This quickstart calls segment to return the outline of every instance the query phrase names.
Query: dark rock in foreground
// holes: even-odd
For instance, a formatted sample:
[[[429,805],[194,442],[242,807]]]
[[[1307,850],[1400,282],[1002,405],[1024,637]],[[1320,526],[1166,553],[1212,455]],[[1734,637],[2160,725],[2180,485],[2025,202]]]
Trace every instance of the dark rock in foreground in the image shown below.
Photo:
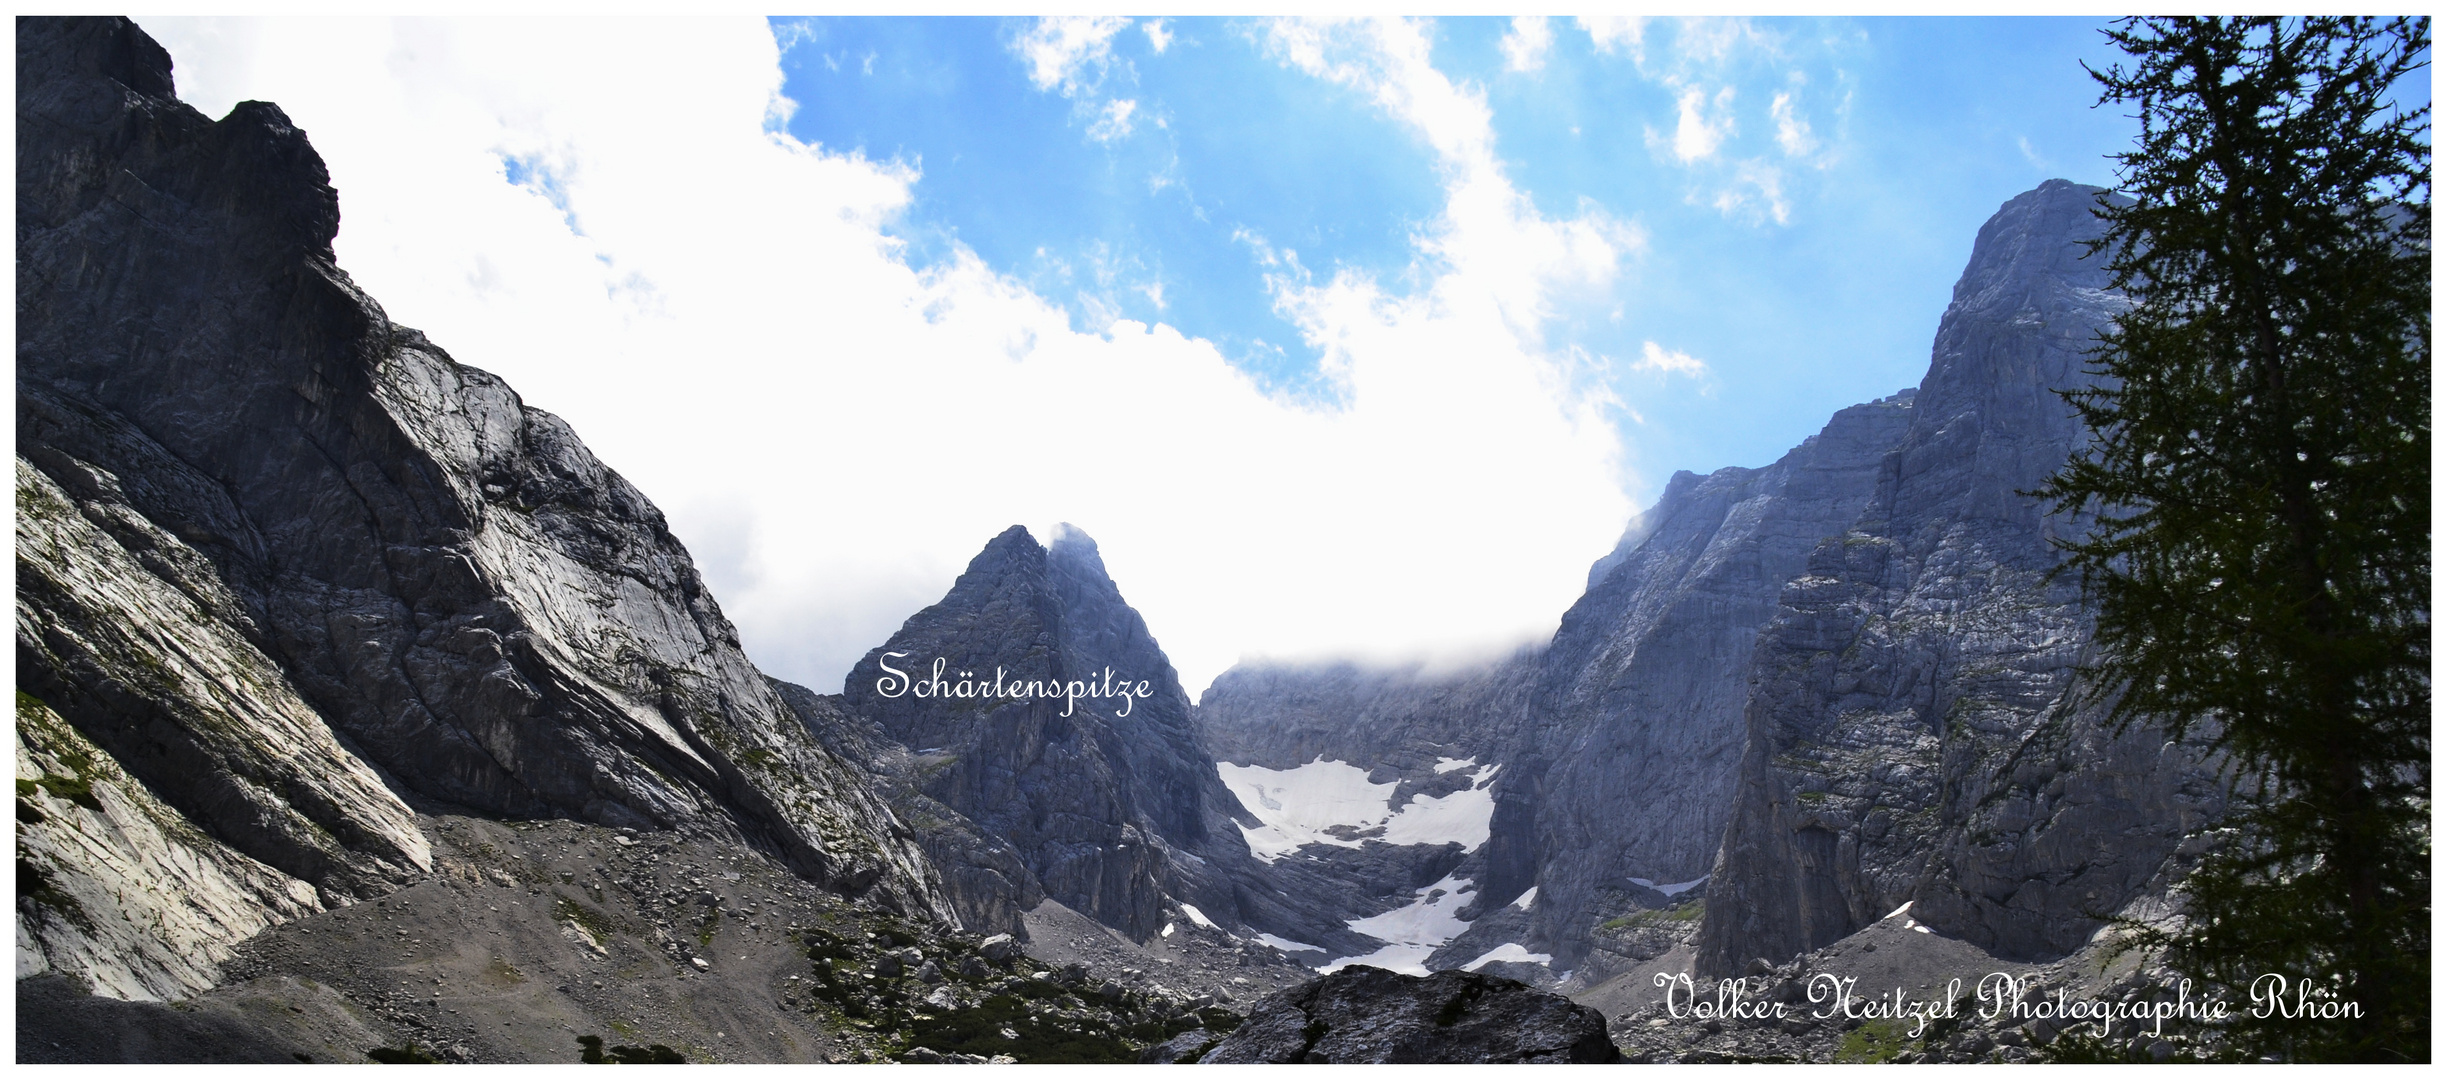
[[[1293,1063],[1611,1063],[1621,1059],[1599,1011],[1505,978],[1448,970],[1422,978],[1357,965],[1262,1000],[1240,1028],[1200,1059],[1201,1064]]]

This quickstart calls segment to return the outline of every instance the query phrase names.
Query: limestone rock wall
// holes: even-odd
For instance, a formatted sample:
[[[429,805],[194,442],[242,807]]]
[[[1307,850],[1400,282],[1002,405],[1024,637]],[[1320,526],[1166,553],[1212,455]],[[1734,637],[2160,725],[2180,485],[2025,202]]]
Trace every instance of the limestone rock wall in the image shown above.
[[[736,839],[774,853],[811,880],[913,917],[953,916],[925,854],[858,772],[824,749],[752,664],[661,514],[555,418],[386,316],[332,261],[340,203],[312,146],[274,105],[247,101],[216,122],[175,100],[168,54],[125,19],[21,19],[18,26],[19,681],[131,777],[217,842],[314,887],[326,903],[383,891],[418,871],[425,852],[405,809],[410,803],[508,817],[560,816]]]

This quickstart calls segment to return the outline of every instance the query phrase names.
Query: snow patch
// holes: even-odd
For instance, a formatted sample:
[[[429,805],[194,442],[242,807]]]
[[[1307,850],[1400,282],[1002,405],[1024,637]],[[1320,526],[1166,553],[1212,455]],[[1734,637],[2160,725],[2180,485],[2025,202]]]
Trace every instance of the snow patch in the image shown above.
[[[1424,961],[1439,947],[1468,929],[1469,924],[1455,915],[1475,892],[1472,881],[1450,875],[1432,885],[1416,890],[1413,903],[1370,917],[1347,922],[1350,929],[1388,943],[1386,947],[1370,954],[1342,958],[1316,970],[1328,974],[1354,964],[1378,967],[1408,974],[1426,975]]]
[[[1178,905],[1184,914],[1196,925],[1212,929],[1217,927],[1199,908],[1187,903],[1182,903]]]
[[[1520,962],[1547,965],[1554,958],[1549,954],[1528,952],[1524,946],[1516,943],[1507,943],[1489,951],[1463,966],[1461,970],[1473,972],[1492,962]]]
[[[1679,883],[1659,884],[1648,879],[1635,877],[1627,878],[1631,883],[1655,890],[1669,897],[1678,895],[1705,883],[1709,876],[1704,874],[1699,878]]]
[[[1306,951],[1324,954],[1328,952],[1325,948],[1295,941],[1268,933],[1261,933],[1256,936],[1260,941],[1282,952],[1297,952]]]
[[[1894,918],[1905,914],[1912,906],[1912,901],[1907,901],[1901,906],[1884,916],[1881,920]]]
[[[1160,936],[1168,938],[1174,934],[1175,930],[1175,923],[1167,922],[1161,930]]]
[[[1533,886],[1513,901],[1510,906],[1525,911],[1530,910],[1538,891],[1537,886]]]
[[[1253,855],[1268,864],[1311,844],[1358,848],[1371,839],[1398,845],[1460,844],[1471,853],[1489,840],[1494,807],[1492,793],[1485,788],[1501,765],[1478,766],[1470,788],[1439,797],[1418,794],[1397,810],[1390,802],[1398,783],[1370,783],[1366,769],[1321,756],[1290,771],[1218,762],[1219,777],[1261,825],[1240,827]],[[1475,759],[1441,759],[1437,770],[1443,772],[1476,765]]]
[[[1263,823],[1257,829],[1241,826],[1253,856],[1270,863],[1310,843],[1358,848],[1363,840],[1327,835],[1326,830],[1346,825],[1363,832],[1380,827],[1392,816],[1389,800],[1398,783],[1375,784],[1368,781],[1368,771],[1338,760],[1330,761],[1322,757],[1288,771],[1218,762],[1219,775],[1245,808]]]
[[[1492,792],[1482,787],[1474,787],[1435,799],[1420,793],[1385,825],[1382,839],[1389,843],[1407,845],[1462,844],[1465,852],[1473,852],[1490,838],[1494,806]]]
[[[1435,774],[1441,775],[1462,768],[1470,767],[1477,764],[1475,757],[1463,759],[1456,759],[1445,757],[1440,757],[1434,767]]]
[[[1331,974],[1349,966],[1371,966],[1404,974],[1422,976],[1429,974],[1424,963],[1440,946],[1431,944],[1392,944],[1370,954],[1343,958],[1316,969],[1320,974]]]
[[[1448,874],[1440,881],[1415,891],[1416,900],[1405,906],[1367,918],[1348,921],[1347,926],[1352,930],[1386,942],[1441,945],[1467,929],[1469,924],[1454,915],[1469,902],[1465,898],[1475,893],[1474,882]]]

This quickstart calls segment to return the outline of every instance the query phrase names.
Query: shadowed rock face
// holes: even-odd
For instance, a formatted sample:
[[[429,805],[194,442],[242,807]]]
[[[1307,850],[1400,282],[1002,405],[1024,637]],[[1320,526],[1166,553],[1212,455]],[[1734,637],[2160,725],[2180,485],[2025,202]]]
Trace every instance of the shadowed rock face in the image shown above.
[[[1631,881],[1707,883],[1672,900],[1707,899],[1703,962],[1719,972],[1821,946],[1912,899],[1922,921],[2016,959],[2064,955],[2136,896],[2161,892],[2181,835],[2221,809],[2220,789],[2195,748],[2166,746],[2145,730],[2114,736],[2068,696],[2091,631],[2073,582],[2044,580],[2057,561],[2047,538],[2084,523],[2048,521],[2028,491],[2064,462],[2083,432],[2054,390],[2087,384],[2082,357],[2121,302],[2083,250],[2098,189],[2053,181],[2008,203],[1982,230],[1918,389],[1839,412],[1822,432],[1769,467],[1680,475],[1591,573],[1591,586],[1544,649],[1483,670],[1442,677],[1349,668],[1235,668],[1211,688],[1198,717],[1226,758],[1286,768],[1322,753],[1417,782],[1438,755],[1500,763],[1489,843],[1456,871],[1480,884],[1472,927],[1428,961],[1449,967],[1508,941],[1598,978],[1611,964],[1596,926],[1629,906],[1666,907],[1668,899]],[[1537,886],[1526,912],[1502,907]]]
[[[1582,958],[1598,898],[1635,878],[1662,883],[1687,882],[1707,875],[1732,807],[1756,630],[1774,614],[1777,595],[1821,539],[1850,525],[1876,490],[1882,460],[1914,413],[1912,391],[1840,411],[1821,432],[1764,469],[1723,469],[1703,479],[1680,473],[1641,523],[1645,534],[1565,616],[1541,663],[1522,742],[1542,752],[1522,772],[1537,772],[1543,798],[1499,800],[1499,827],[1491,844],[1489,896],[1512,895],[1535,884],[1544,903],[1531,910],[1534,940],[1553,944],[1559,962],[1572,967]]]
[[[1198,1060],[1203,1064],[1383,1063],[1608,1063],[1621,1059],[1599,1011],[1509,979],[1449,970],[1421,978],[1365,967],[1351,967],[1261,1000],[1238,1029]]]
[[[1233,877],[1252,862],[1232,821],[1233,804],[1189,722],[1189,701],[1143,620],[1121,597],[1087,534],[1063,525],[1047,547],[1016,526],[990,541],[940,602],[912,616],[892,638],[862,659],[847,677],[843,702],[849,712],[871,719],[888,739],[912,753],[920,791],[965,816],[987,846],[1013,851],[1045,895],[1143,941],[1167,921],[1167,896],[1190,901],[1216,920],[1243,918]],[[990,892],[1013,886],[1007,867],[980,861],[950,875]],[[1017,901],[970,894],[962,903],[986,909]],[[1075,699],[1063,691],[1074,684],[1095,689]]]
[[[2058,560],[2048,538],[2086,523],[2045,518],[2041,502],[2023,495],[2057,469],[2084,436],[2078,420],[2051,390],[2088,385],[2083,358],[2122,301],[2079,241],[2097,235],[2096,189],[2053,180],[2009,202],[1984,227],[1940,329],[1910,427],[1888,462],[1876,496],[1852,528],[1819,544],[1759,640],[1745,756],[1700,943],[1701,967],[1727,974],[1755,956],[1776,960],[1829,943],[1910,900],[1920,921],[2012,959],[2063,956],[2140,894],[2162,890],[2182,836],[2222,808],[2220,789],[2196,748],[2169,745],[2143,725],[2118,737],[2071,693],[2092,627],[2073,580],[2047,580]]]
[[[587,451],[566,425],[386,317],[332,262],[339,203],[318,156],[276,106],[248,101],[216,123],[173,98],[168,55],[124,19],[22,19],[18,25],[18,308],[19,684],[216,842],[318,888],[325,902],[387,890],[425,857],[400,796],[505,816],[561,816],[735,838],[777,853],[808,877],[911,915],[949,915],[921,853],[855,773],[822,749],[752,665],[658,510]]]
[[[1430,962],[1461,965],[1508,941],[1551,956],[1557,973],[1583,966],[1597,925],[1631,907],[1669,900],[1632,882],[1684,883],[1707,875],[1732,808],[1754,636],[1820,539],[1851,525],[1877,489],[1880,465],[1911,417],[1912,391],[1838,412],[1823,431],[1764,469],[1727,468],[1705,477],[1682,472],[1592,573],[1592,588],[1569,610],[1549,646],[1482,670],[1439,676],[1351,667],[1238,667],[1220,677],[1200,705],[1199,720],[1226,760],[1287,769],[1322,753],[1400,775],[1397,803],[1434,780],[1437,759],[1466,757],[1503,767],[1491,783],[1496,806],[1488,841],[1454,872],[1484,885],[1463,916],[1477,923]],[[1274,870],[1310,879],[1339,868],[1317,906],[1405,893],[1437,877],[1384,888],[1383,857],[1371,850],[1326,850]],[[1525,912],[1507,908],[1534,886],[1540,891]]]

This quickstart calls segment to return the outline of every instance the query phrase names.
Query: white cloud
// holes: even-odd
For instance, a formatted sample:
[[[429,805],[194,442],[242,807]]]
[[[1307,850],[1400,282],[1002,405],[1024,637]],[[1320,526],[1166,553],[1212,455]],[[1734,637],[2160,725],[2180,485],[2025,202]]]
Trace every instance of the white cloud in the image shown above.
[[[1532,72],[1540,69],[1552,44],[1552,32],[1544,16],[1515,16],[1508,31],[1499,44],[1505,57],[1507,70],[1518,72]]]
[[[1014,45],[1028,64],[1031,81],[1040,91],[1060,88],[1065,95],[1072,95],[1093,84],[1096,75],[1112,62],[1111,40],[1131,23],[1129,19],[1117,16],[1041,17]]]
[[[1578,24],[1590,37],[1597,50],[1602,53],[1632,55],[1635,59],[1641,54],[1645,23],[1645,17],[1612,15],[1608,16],[1577,16]]]
[[[1744,17],[1685,17],[1675,21],[1673,68],[1684,71],[1721,66],[1745,47],[1771,55],[1781,54],[1781,42]]]
[[[1644,341],[1641,359],[1633,365],[1635,369],[1687,376],[1695,378],[1705,376],[1709,369],[1705,363],[1685,352],[1665,349],[1653,341]]]
[[[1447,203],[1418,236],[1418,286],[1400,295],[1347,273],[1312,282],[1287,255],[1274,267],[1276,294],[1341,391],[1331,407],[1271,397],[1206,341],[1124,319],[1081,333],[1061,307],[960,249],[945,265],[918,268],[885,229],[909,204],[917,168],[801,144],[776,129],[783,107],[775,36],[762,21],[144,20],[176,57],[182,91],[216,115],[242,97],[277,101],[315,141],[342,197],[341,263],[392,315],[556,413],[663,508],[760,666],[829,692],[857,657],[942,593],[984,541],[1012,523],[1074,522],[1095,536],[1126,597],[1142,611],[1194,693],[1240,655],[1433,654],[1502,647],[1550,631],[1630,512],[1606,402],[1539,342],[1551,309],[1576,290],[1603,289],[1639,234],[1593,210],[1546,219],[1502,175],[1483,98],[1433,71],[1421,29],[1404,23],[1285,30],[1286,56],[1314,41],[1311,72],[1361,89],[1435,145]],[[580,235],[545,193],[505,182],[505,158],[548,166]],[[1109,288],[1141,287],[1122,267]]]
[[[1770,111],[1775,127],[1778,145],[1789,157],[1808,158],[1816,151],[1818,144],[1806,119],[1802,118],[1795,109],[1792,92],[1779,92],[1774,96]]]
[[[1758,222],[1769,218],[1779,225],[1789,224],[1790,206],[1783,189],[1784,177],[1781,169],[1763,160],[1745,159],[1731,163],[1730,174],[1707,202],[1726,216]]]
[[[1715,119],[1709,119],[1710,100],[1705,91],[1697,88],[1684,89],[1679,96],[1677,125],[1671,141],[1672,153],[1685,165],[1712,157],[1723,142],[1735,130],[1729,107],[1735,88],[1723,87],[1714,100]]]
[[[1118,99],[1108,102],[1088,131],[1089,139],[1099,142],[1109,142],[1128,135],[1132,130],[1132,117],[1137,104],[1134,100]]]
[[[1851,92],[1801,94],[1815,73],[1841,89],[1848,78],[1829,52],[1843,44],[1832,39],[1799,51],[1786,35],[1741,18],[1684,18],[1665,23],[1666,33],[1649,36],[1647,54],[1632,49],[1644,77],[1673,93],[1676,117],[1669,133],[1647,125],[1645,138],[1653,154],[1686,169],[1688,201],[1753,224],[1790,224],[1794,201],[1787,194],[1788,166],[1797,163],[1813,170],[1827,170],[1838,157]],[[1781,88],[1764,90],[1767,118],[1763,134],[1744,138],[1733,109],[1738,87],[1755,86],[1769,72]],[[1814,123],[1810,103],[1832,128],[1825,136]]]
[[[1172,33],[1166,28],[1164,19],[1158,18],[1149,20],[1140,26],[1149,40],[1152,51],[1160,56],[1166,51],[1172,41]]]

